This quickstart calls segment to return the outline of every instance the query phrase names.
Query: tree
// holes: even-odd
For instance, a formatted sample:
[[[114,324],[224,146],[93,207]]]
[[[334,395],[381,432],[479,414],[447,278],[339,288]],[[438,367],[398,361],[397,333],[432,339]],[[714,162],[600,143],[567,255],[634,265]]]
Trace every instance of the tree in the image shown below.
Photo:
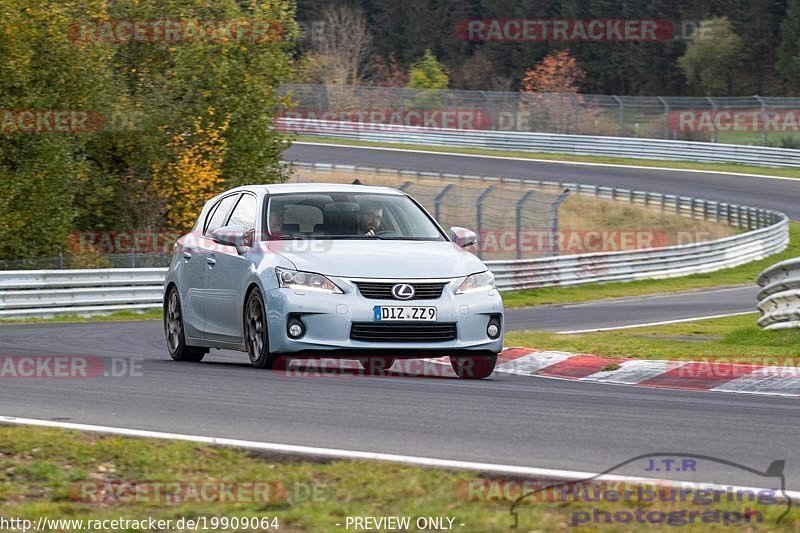
[[[374,69],[374,81],[376,85],[388,87],[404,87],[408,82],[408,75],[399,63],[394,53],[390,53],[388,61],[381,56],[375,56]]]
[[[424,56],[412,66],[409,72],[409,80],[408,87],[418,89],[445,89],[448,85],[448,76],[442,66],[430,50],[426,50]]]
[[[318,66],[317,75],[321,79],[317,82],[329,85],[360,85],[367,76],[367,69],[370,57],[372,39],[363,10],[344,4],[331,4],[323,12],[321,28],[314,34],[310,60]]]
[[[534,68],[527,71],[522,81],[520,108],[522,112],[531,114],[530,125],[537,131],[553,131],[561,133],[571,132],[577,119],[582,98],[578,95],[579,85],[585,78],[585,72],[567,49],[544,57]]]
[[[521,92],[526,93],[577,93],[580,83],[585,79],[586,73],[577,63],[576,59],[570,54],[569,50],[563,50],[544,57],[533,69],[526,72],[522,82]]]
[[[690,87],[694,90],[709,95],[723,96],[736,94],[737,80],[742,74],[742,60],[744,56],[744,43],[734,31],[729,20],[724,17],[716,17],[702,22],[699,29],[693,40],[688,44],[685,54],[678,59],[678,63],[683,70]]]
[[[781,39],[777,54],[777,60],[776,69],[786,82],[786,86],[792,93],[796,94],[798,85],[800,85],[800,0],[790,0],[786,15],[781,25],[780,33]]]

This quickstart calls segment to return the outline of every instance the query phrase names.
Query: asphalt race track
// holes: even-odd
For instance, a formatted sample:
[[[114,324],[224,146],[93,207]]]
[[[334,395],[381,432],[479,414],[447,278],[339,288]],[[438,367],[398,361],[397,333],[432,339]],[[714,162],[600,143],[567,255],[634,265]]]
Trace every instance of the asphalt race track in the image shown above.
[[[0,326],[0,344],[4,355],[91,355],[103,359],[108,367],[110,358],[141,360],[141,375],[76,379],[4,379],[0,392],[2,415],[211,436],[481,462],[597,472],[640,454],[660,452],[708,454],[763,470],[775,459],[787,459],[788,489],[800,489],[800,451],[796,445],[800,413],[796,398],[643,389],[498,374],[487,380],[468,381],[442,377],[372,377],[343,374],[295,376],[251,368],[244,353],[214,351],[203,363],[175,363],[166,355],[160,321],[97,324],[21,325]],[[686,475],[698,480],[761,486],[765,482],[741,470],[711,464],[701,472]],[[642,476],[643,472],[621,470],[617,473]]]
[[[759,289],[756,285],[736,287],[704,291],[698,291],[571,304],[546,306],[506,310],[506,322],[508,330],[523,330],[530,329],[563,332],[583,330],[613,328],[662,322],[750,312],[755,312],[756,295]]]
[[[462,174],[507,177],[519,177],[620,187],[659,193],[676,194],[765,208],[778,209],[794,220],[800,219],[800,180],[758,178],[710,173],[602,166],[567,164],[491,158],[476,156],[465,157],[451,154],[413,153],[387,149],[367,149],[355,147],[313,145],[297,143],[283,154],[286,161],[314,162]]]
[[[78,379],[3,379],[0,389],[0,415],[331,448],[390,453],[500,464],[599,472],[640,454],[660,452],[710,455],[764,470],[773,460],[786,459],[787,489],[800,490],[800,449],[797,445],[800,410],[795,398],[637,388],[498,374],[485,381],[469,381],[440,377],[364,377],[345,373],[330,375],[295,375],[252,369],[243,353],[214,351],[201,363],[173,363],[166,353],[160,321],[74,324],[0,325],[0,356],[47,355],[91,356],[109,369],[112,359],[142,366],[135,375]],[[394,168],[573,181],[687,195],[777,209],[800,219],[799,182],[711,174],[587,166],[338,147],[298,145],[287,151],[286,159]],[[587,329],[753,310],[755,287],[742,287],[713,293],[690,293],[566,306],[515,310],[508,315],[509,327],[561,330]],[[683,478],[764,487],[764,480],[743,470],[710,463],[701,471],[682,474]],[[646,473],[624,469],[614,472],[640,476]]]

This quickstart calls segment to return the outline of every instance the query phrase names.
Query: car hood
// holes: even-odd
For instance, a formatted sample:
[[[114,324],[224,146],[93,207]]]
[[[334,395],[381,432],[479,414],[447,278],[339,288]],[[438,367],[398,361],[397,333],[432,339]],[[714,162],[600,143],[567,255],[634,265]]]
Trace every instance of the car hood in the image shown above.
[[[454,278],[486,270],[485,265],[475,256],[451,242],[358,240],[353,241],[333,240],[314,240],[310,241],[274,241],[269,243],[269,248],[293,263],[296,269],[341,277],[388,278]]]

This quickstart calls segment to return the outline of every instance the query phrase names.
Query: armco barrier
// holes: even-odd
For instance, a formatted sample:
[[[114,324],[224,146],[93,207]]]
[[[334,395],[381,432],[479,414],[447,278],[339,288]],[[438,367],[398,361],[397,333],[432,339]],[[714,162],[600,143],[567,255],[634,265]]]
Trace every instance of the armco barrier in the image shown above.
[[[788,329],[800,327],[800,258],[777,263],[760,274],[757,281],[762,288],[757,297],[759,301],[758,308],[762,315],[758,322],[761,327],[768,330]]]
[[[570,189],[573,193],[607,199],[622,200],[638,205],[656,207],[690,218],[717,221],[749,230],[740,234],[713,241],[634,251],[608,252],[514,260],[486,261],[486,265],[495,274],[498,290],[505,291],[549,286],[674,277],[723,269],[760,259],[781,251],[789,244],[788,219],[783,213],[757,208],[687,197],[580,184],[522,179],[417,173],[422,176],[451,180],[476,180],[518,182],[534,187]],[[162,299],[162,286],[166,268],[131,269],[0,271],[0,318],[43,316],[68,313],[91,313],[160,307]],[[407,175],[415,172],[317,164],[307,165],[312,168],[327,170],[369,170]]]
[[[366,141],[414,144],[420,145],[493,149],[514,151],[555,153],[664,160],[730,163],[776,167],[800,167],[800,150],[770,147],[655,139],[502,131],[419,128],[399,125],[372,125],[355,122],[338,122],[291,118],[280,118],[276,122],[280,129],[307,135]]]

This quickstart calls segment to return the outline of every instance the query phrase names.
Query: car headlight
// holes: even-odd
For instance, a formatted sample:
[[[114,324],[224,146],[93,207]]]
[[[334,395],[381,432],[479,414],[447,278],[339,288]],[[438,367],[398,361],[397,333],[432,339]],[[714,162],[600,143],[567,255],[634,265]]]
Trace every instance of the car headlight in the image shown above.
[[[489,271],[485,271],[485,272],[474,274],[467,277],[459,286],[456,290],[456,294],[462,294],[474,292],[491,290],[495,288],[495,282],[494,275]]]
[[[275,269],[278,281],[279,287],[339,294],[343,294],[342,290],[328,278],[320,274],[293,270],[276,267]]]

